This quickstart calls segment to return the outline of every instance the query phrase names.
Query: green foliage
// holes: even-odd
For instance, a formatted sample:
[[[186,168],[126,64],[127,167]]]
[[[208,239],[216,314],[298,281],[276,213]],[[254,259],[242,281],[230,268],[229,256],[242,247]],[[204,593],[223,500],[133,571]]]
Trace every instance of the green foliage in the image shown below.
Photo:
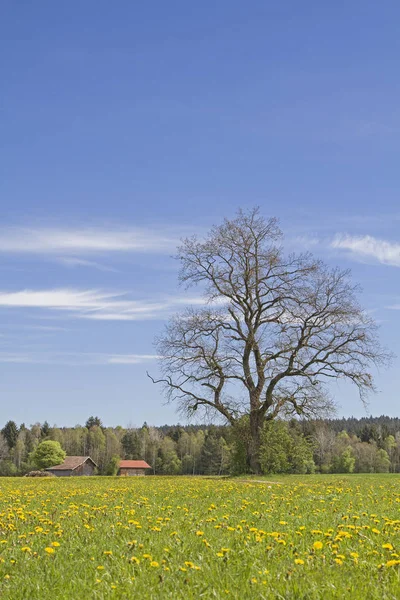
[[[63,463],[66,453],[58,442],[50,440],[47,440],[40,443],[33,452],[30,457],[32,464],[40,469],[44,469]]]
[[[250,473],[250,466],[248,463],[248,447],[251,441],[249,417],[246,415],[236,421],[235,426],[231,428],[232,440],[231,473],[232,475],[236,475]]]
[[[314,472],[315,467],[312,454],[312,449],[310,444],[304,436],[294,428],[289,428],[288,423],[280,420],[266,423],[263,429],[261,445],[260,458],[263,473],[267,474],[276,473],[301,473]]]
[[[109,476],[113,476],[117,475],[118,470],[119,466],[120,458],[119,456],[114,455],[105,467],[104,471],[104,475]]]
[[[9,420],[0,437],[0,475],[22,475],[33,468],[30,458],[41,441],[57,441],[69,456],[90,456],[99,466],[98,472],[102,475],[115,473],[114,457],[145,460],[152,468],[150,474],[211,475],[252,473],[248,459],[248,451],[251,446],[249,418],[245,416],[234,426],[214,426],[181,425],[156,427],[145,425],[140,428],[105,427],[98,425],[100,418],[92,417],[90,430],[82,426],[56,428],[36,423],[29,428]],[[381,419],[364,421],[350,420],[326,421],[308,421],[304,420],[278,421],[275,430],[266,425],[263,451],[265,472],[304,473],[326,473],[338,472],[371,473],[400,472],[400,420],[385,418],[381,425]],[[371,437],[369,442],[363,442],[355,432],[365,432],[365,423],[378,441]],[[344,429],[344,425],[349,425],[351,432]]]
[[[355,460],[354,453],[351,447],[347,446],[339,455],[334,457],[332,467],[332,472],[337,473],[353,473],[355,466]]]
[[[18,470],[16,466],[12,461],[8,460],[1,460],[0,463],[0,476],[3,477],[9,477],[14,476],[18,474]]]
[[[175,475],[180,473],[181,467],[181,461],[178,457],[176,451],[176,444],[173,439],[166,437],[162,440],[157,461],[157,472],[166,475]]]
[[[135,460],[142,458],[142,449],[141,436],[139,432],[133,429],[126,431],[122,438],[121,442],[124,452],[126,458]],[[146,431],[142,433],[145,435]]]
[[[90,416],[86,422],[85,425],[85,427],[89,430],[93,427],[102,427],[102,423],[100,418],[96,416],[97,417]]]
[[[50,431],[50,426],[48,422],[46,421],[45,421],[42,426],[41,429],[41,438],[44,439],[48,438]]]
[[[376,454],[375,467],[374,472],[377,473],[385,473],[389,472],[390,466],[390,461],[388,453],[383,449],[379,449]]]
[[[15,422],[10,420],[10,422],[9,420],[1,431],[2,434],[6,440],[8,445],[9,449],[11,449],[15,446],[18,436],[18,428]]]

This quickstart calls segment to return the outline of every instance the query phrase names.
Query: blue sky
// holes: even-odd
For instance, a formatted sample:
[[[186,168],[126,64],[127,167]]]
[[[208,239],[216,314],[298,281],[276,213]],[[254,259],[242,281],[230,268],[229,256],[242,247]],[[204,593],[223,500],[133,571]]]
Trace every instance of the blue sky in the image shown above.
[[[363,289],[361,301],[380,323],[382,341],[400,356],[400,202],[399,153],[400,149],[399,2],[205,2],[87,2],[82,3],[2,3],[0,9],[0,63],[2,87],[0,111],[0,424],[10,418],[23,422],[47,421],[71,426],[96,413],[109,425],[176,422],[178,418],[146,376],[146,369],[155,370],[153,340],[167,317],[188,301],[199,302],[196,290],[188,294],[177,286],[177,264],[170,258],[180,237],[196,232],[200,234],[238,209],[260,205],[264,216],[278,216],[289,250],[310,250],[333,265],[350,268]],[[392,368],[376,377],[380,393],[371,399],[370,414],[399,415],[400,363],[397,358]],[[333,389],[342,415],[365,415],[356,391],[342,385]]]

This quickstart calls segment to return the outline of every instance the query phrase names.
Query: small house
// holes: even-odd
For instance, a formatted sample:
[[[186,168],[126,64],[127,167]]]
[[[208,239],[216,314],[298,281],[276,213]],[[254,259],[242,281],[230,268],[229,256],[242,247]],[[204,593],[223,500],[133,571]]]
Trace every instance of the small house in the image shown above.
[[[121,460],[119,463],[118,476],[142,476],[146,474],[146,470],[151,469],[151,466],[147,464],[144,460]]]
[[[71,476],[89,476],[94,475],[95,470],[97,467],[96,463],[88,456],[67,456],[62,464],[47,468],[46,471],[58,477]]]

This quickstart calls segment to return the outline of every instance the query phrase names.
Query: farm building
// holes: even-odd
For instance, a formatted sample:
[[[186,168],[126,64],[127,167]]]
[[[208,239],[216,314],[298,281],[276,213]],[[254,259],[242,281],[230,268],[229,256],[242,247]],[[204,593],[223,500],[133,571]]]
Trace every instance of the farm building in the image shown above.
[[[67,456],[62,464],[48,468],[45,470],[59,477],[70,476],[80,476],[84,475],[87,476],[94,475],[94,472],[97,466],[95,462],[88,456]]]
[[[146,470],[151,469],[150,465],[148,465],[145,461],[141,460],[121,460],[119,464],[118,475],[123,476],[142,476],[146,474]]]

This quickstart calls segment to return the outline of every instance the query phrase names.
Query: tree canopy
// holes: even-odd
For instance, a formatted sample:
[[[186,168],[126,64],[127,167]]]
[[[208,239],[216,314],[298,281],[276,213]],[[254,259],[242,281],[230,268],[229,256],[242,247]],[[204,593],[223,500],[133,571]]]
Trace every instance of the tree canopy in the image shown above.
[[[34,465],[40,469],[48,468],[63,463],[66,453],[62,448],[59,442],[51,440],[40,442],[31,455],[31,460]]]
[[[218,413],[234,426],[247,416],[250,430],[247,458],[254,472],[260,472],[261,432],[265,422],[281,417],[298,416],[318,416],[333,408],[328,382],[339,378],[348,380],[356,386],[364,403],[369,392],[375,390],[371,367],[389,363],[390,355],[380,345],[375,322],[358,303],[358,287],[352,283],[349,272],[329,267],[309,254],[285,254],[282,244],[283,237],[276,220],[262,218],[259,209],[239,212],[235,218],[213,228],[205,239],[194,237],[183,240],[177,257],[181,264],[180,281],[188,286],[200,286],[204,294],[204,306],[188,309],[173,318],[157,341],[162,377],[153,381],[163,384],[168,400],[177,402],[180,409],[189,414],[199,409]]]

